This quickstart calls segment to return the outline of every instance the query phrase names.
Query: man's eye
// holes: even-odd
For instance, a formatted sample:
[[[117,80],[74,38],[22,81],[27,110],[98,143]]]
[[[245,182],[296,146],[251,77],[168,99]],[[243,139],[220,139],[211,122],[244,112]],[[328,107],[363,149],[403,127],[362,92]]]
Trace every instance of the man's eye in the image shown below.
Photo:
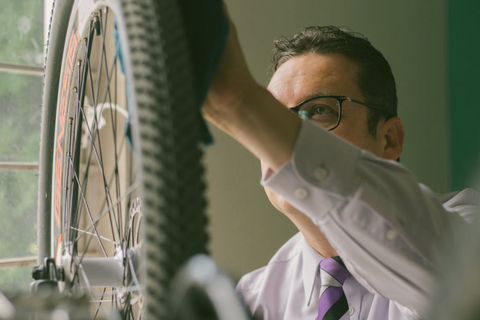
[[[336,114],[335,110],[332,108],[328,106],[324,105],[314,105],[310,110],[310,116],[321,115],[329,115]]]

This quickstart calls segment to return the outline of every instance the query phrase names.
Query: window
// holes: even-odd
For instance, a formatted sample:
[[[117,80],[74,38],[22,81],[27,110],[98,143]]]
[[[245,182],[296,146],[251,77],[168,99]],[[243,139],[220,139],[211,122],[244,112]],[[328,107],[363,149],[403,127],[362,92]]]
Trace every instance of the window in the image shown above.
[[[38,161],[43,78],[44,50],[44,28],[45,14],[44,1],[22,1],[0,0],[1,9],[0,14],[0,221],[0,290],[27,289],[30,282],[32,265],[36,264],[36,226]]]

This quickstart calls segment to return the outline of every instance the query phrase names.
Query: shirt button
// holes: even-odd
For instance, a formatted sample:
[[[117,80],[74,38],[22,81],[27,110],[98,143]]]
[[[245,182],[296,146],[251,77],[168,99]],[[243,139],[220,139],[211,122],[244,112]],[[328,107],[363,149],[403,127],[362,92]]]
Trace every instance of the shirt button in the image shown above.
[[[302,188],[297,188],[294,192],[295,197],[299,199],[305,199],[308,195],[308,191],[306,189]]]
[[[350,305],[349,306],[349,315],[351,316],[355,313],[355,309]]]
[[[395,230],[390,229],[390,230],[387,231],[386,234],[387,239],[392,241],[395,240],[398,234]]]
[[[323,180],[328,176],[328,172],[323,166],[319,166],[315,168],[313,174],[314,178],[319,181]]]

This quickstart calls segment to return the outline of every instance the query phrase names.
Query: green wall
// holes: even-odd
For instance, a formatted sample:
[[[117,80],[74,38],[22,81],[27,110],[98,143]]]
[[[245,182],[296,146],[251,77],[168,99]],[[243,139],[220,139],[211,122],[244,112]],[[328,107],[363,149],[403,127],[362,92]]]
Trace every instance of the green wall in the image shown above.
[[[480,17],[480,0],[466,0],[462,1],[448,0],[448,46],[449,116],[451,135],[451,179],[452,189],[456,190],[475,185],[473,179],[480,169],[479,163],[480,145]]]

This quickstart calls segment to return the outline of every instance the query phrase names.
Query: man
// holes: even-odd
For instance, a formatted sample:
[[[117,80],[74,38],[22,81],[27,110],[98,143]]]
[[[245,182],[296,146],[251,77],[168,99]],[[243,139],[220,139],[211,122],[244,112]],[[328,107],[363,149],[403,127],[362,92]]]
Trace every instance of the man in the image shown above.
[[[322,302],[327,279],[318,270],[321,262],[334,260],[348,269],[341,288],[346,307],[335,319],[421,319],[427,314],[429,297],[434,289],[435,256],[441,251],[453,227],[462,224],[474,214],[476,193],[470,190],[446,195],[437,195],[418,183],[410,172],[397,162],[403,147],[404,131],[401,120],[396,115],[395,83],[387,62],[366,40],[333,27],[307,29],[290,41],[277,42],[275,71],[267,90],[256,84],[249,73],[239,46],[233,24],[225,50],[203,110],[205,117],[242,144],[262,161],[262,183],[272,204],[295,224],[300,232],[287,242],[266,266],[243,277],[237,289],[253,314],[262,319],[316,319],[330,313]]]

